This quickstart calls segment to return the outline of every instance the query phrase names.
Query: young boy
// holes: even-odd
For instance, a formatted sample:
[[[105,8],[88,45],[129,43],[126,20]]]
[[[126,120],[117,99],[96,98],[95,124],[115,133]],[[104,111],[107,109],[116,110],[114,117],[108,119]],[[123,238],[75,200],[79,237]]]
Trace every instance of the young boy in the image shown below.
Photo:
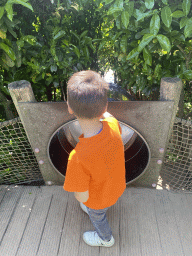
[[[121,136],[122,130],[117,120],[107,112],[108,101],[107,97],[108,83],[105,82],[98,73],[89,70],[75,73],[68,81],[67,94],[67,98],[68,110],[70,114],[74,114],[78,120],[83,132],[79,137],[79,141],[76,146],[71,152],[68,159],[67,169],[65,178],[65,182],[63,187],[65,191],[73,192],[76,198],[80,203],[81,208],[88,214],[92,223],[96,230],[83,233],[83,239],[86,244],[93,246],[100,246],[111,247],[115,242],[106,217],[106,213],[109,207],[115,204],[126,188],[125,169],[124,146]],[[105,120],[100,121],[101,117]]]

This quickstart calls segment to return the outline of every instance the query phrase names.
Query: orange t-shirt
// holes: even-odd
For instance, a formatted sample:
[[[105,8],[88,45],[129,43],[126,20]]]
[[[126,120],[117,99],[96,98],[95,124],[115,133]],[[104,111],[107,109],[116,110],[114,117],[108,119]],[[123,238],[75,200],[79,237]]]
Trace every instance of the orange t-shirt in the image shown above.
[[[114,205],[118,199],[123,193],[126,187],[124,148],[123,142],[121,137],[122,131],[120,126],[118,120],[113,117],[107,117],[102,121],[103,125],[102,131],[98,134],[92,137],[84,138],[83,133],[79,137],[79,141],[76,146],[71,152],[68,159],[67,169],[63,188],[67,191],[72,192],[84,192],[89,190],[89,199],[83,204],[92,209],[102,209]]]

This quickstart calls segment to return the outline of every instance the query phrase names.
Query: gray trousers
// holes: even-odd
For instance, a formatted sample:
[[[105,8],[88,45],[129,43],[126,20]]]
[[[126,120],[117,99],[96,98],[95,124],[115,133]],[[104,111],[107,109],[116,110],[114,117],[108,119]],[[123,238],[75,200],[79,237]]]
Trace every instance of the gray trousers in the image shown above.
[[[92,223],[95,228],[95,230],[100,238],[105,241],[110,241],[112,236],[112,232],[107,220],[106,213],[109,207],[102,209],[97,210],[93,209],[90,208],[86,206],[90,219]]]

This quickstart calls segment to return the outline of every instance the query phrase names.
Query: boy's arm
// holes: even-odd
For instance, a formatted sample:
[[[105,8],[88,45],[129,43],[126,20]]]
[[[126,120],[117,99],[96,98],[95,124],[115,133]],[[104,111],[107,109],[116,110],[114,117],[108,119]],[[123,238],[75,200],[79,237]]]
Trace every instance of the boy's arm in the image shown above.
[[[74,192],[74,195],[75,197],[78,201],[83,203],[87,201],[89,197],[89,191],[88,190],[84,192]]]

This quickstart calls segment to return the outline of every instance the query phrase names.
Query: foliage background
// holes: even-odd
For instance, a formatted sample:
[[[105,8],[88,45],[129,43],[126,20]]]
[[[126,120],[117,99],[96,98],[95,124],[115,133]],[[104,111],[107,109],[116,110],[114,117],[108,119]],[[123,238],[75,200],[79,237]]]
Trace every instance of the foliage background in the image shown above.
[[[13,104],[7,87],[10,82],[21,80],[28,80],[31,84],[37,101],[57,101],[66,100],[66,84],[69,77],[75,72],[85,69],[91,69],[99,72],[103,75],[110,67],[115,73],[115,81],[129,92],[137,100],[158,100],[161,77],[178,77],[182,79],[184,85],[179,108],[178,116],[191,119],[192,103],[191,83],[192,77],[192,61],[191,57],[192,47],[192,15],[191,0],[142,0],[131,1],[127,0],[48,0],[0,0],[0,7],[0,121],[11,119],[18,115]]]

